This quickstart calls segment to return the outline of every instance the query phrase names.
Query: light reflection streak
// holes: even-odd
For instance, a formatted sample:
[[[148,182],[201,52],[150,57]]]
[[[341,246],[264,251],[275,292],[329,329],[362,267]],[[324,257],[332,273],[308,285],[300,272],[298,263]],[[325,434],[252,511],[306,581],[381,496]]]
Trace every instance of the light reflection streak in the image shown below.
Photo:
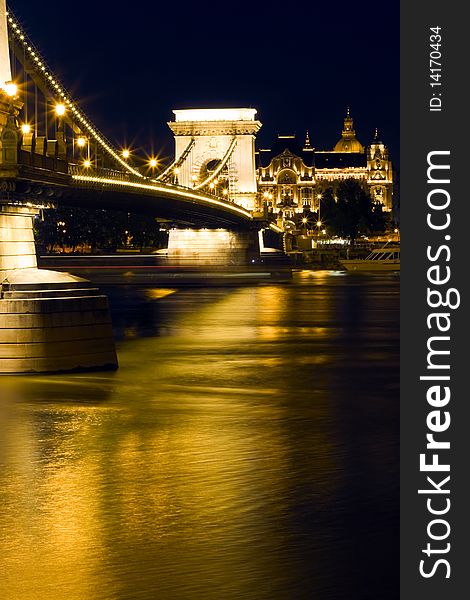
[[[167,316],[159,324],[167,333],[120,342],[121,370],[111,375],[96,374],[2,379],[0,451],[0,565],[5,576],[0,581],[0,597],[39,600],[61,594],[71,600],[87,600],[98,592],[100,600],[136,597],[136,589],[144,597],[207,598],[209,591],[219,598],[249,598],[250,590],[269,589],[273,598],[312,576],[322,592],[337,577],[338,559],[345,570],[359,567],[346,544],[344,526],[352,521],[351,545],[362,530],[363,521],[356,518],[363,499],[355,494],[372,480],[365,510],[368,519],[377,502],[382,512],[391,495],[381,481],[393,472],[393,431],[388,420],[396,405],[370,362],[359,363],[365,357],[378,361],[367,349],[356,346],[357,336],[349,337],[352,317],[380,318],[380,327],[371,326],[372,340],[379,340],[383,368],[391,354],[384,333],[384,303],[395,302],[390,294],[370,295],[366,311],[350,311],[338,289],[315,285],[308,294],[302,286],[287,293],[275,286],[218,292],[192,291],[157,300]]]

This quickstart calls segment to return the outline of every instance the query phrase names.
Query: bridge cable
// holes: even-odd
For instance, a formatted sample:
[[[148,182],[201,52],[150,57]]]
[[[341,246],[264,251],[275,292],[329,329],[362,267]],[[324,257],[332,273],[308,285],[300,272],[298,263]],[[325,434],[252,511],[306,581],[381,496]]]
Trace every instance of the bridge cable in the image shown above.
[[[144,179],[144,175],[135,169],[124,160],[110,142],[91,122],[59,81],[25,32],[8,6],[7,13],[7,24],[15,42],[19,48],[25,50],[28,59],[33,68],[35,76],[34,83],[40,87],[47,100],[47,96],[54,98],[65,104],[67,108],[78,122],[78,127],[81,132],[85,130],[106,153],[129,172]],[[66,114],[65,119],[71,127],[71,117]],[[21,63],[21,57],[15,52],[17,58]],[[39,85],[39,80],[43,85]]]
[[[192,189],[197,190],[208,185],[212,180],[216,178],[226,164],[230,158],[235,148],[237,141],[236,135],[234,136],[225,155],[217,167],[204,181],[197,185]]]
[[[157,180],[162,182],[168,180],[175,168],[179,168],[184,162],[195,144],[195,139],[196,138],[192,137],[189,143],[182,153],[179,158],[174,161],[160,174],[156,178]]]

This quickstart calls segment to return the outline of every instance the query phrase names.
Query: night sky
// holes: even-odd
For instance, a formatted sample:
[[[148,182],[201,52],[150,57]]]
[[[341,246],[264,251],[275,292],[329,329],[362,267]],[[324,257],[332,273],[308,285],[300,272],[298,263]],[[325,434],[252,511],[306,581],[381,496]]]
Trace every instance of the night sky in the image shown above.
[[[105,135],[119,147],[129,145],[149,154],[156,152],[163,158],[173,154],[172,135],[166,124],[175,108],[215,107],[252,107],[258,110],[257,118],[264,124],[258,137],[258,147],[269,147],[277,133],[296,133],[303,138],[308,128],[312,145],[319,149],[331,149],[339,138],[346,107],[350,106],[358,138],[364,145],[370,141],[375,127],[379,127],[381,139],[390,147],[393,161],[398,162],[399,144],[399,3],[357,2],[266,2],[255,1],[209,2],[168,2],[144,0],[124,3],[101,0],[90,2],[39,2],[31,0],[10,0],[9,6],[55,73]]]

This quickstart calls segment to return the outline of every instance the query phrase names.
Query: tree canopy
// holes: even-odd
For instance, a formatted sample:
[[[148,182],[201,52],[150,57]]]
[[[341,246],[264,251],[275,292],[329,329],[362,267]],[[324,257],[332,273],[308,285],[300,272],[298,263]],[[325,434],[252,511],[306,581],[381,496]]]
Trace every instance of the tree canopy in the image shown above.
[[[372,232],[384,232],[386,221],[381,204],[373,202],[368,192],[355,179],[348,179],[339,183],[335,194],[332,188],[328,188],[322,195],[320,213],[322,222],[326,225],[330,233],[348,238],[353,243],[361,235],[366,235]]]
[[[37,219],[35,223],[36,241],[50,252],[66,248],[73,252],[79,249],[89,248],[92,252],[98,249],[113,251],[119,248],[128,248],[161,247],[164,242],[164,234],[160,230],[160,224],[153,216],[104,210],[94,210],[79,208],[60,207],[44,211],[42,219]]]

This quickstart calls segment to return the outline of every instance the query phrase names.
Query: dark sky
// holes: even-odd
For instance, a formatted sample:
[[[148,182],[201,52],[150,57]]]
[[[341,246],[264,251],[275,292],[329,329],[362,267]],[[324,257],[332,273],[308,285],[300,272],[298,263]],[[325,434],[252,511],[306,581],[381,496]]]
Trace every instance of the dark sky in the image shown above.
[[[139,146],[150,154],[153,150],[167,156],[173,152],[171,133],[166,125],[174,108],[211,107],[255,107],[263,127],[258,136],[260,147],[269,147],[277,133],[296,133],[303,137],[308,128],[312,144],[319,149],[331,149],[339,138],[346,107],[350,105],[359,141],[369,143],[376,125],[397,163],[399,148],[399,1],[389,3],[329,1],[248,1],[214,2],[145,0],[125,3],[102,0],[83,2],[39,2],[35,0],[11,0],[8,4],[55,73],[105,135],[119,146]]]

